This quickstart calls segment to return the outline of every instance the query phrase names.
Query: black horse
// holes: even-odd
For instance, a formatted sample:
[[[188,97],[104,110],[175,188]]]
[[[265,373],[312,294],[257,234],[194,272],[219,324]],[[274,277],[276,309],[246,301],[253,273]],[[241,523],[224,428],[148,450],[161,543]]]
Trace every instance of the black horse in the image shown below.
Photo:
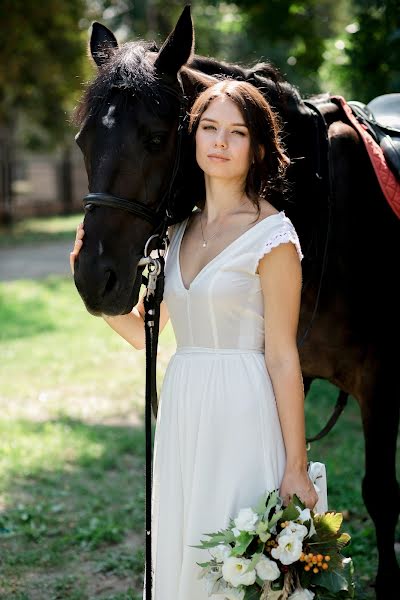
[[[399,364],[400,314],[395,282],[400,256],[399,240],[400,224],[385,200],[358,134],[348,122],[341,109],[328,95],[304,100],[293,86],[286,82],[273,65],[263,62],[248,69],[193,55],[193,29],[190,11],[186,6],[172,32],[159,50],[154,43],[138,42],[119,46],[112,32],[100,24],[94,24],[90,43],[92,55],[98,67],[97,77],[88,87],[76,112],[80,130],[76,140],[84,154],[90,193],[100,201],[87,207],[84,221],[85,243],[75,265],[75,284],[90,313],[116,315],[129,312],[138,300],[142,268],[138,266],[146,241],[156,231],[160,230],[167,198],[169,223],[184,220],[204,194],[204,186],[195,162],[192,143],[177,126],[182,120],[182,106],[189,109],[199,91],[225,76],[248,81],[257,86],[284,121],[285,142],[291,162],[288,174],[291,185],[291,196],[285,203],[275,202],[276,208],[285,210],[297,229],[305,256],[303,263],[303,289],[299,333],[300,355],[306,390],[314,378],[326,379],[359,401],[365,437],[365,474],[362,485],[363,499],[376,527],[379,561],[376,585],[377,598],[387,600],[399,586],[399,570],[394,551],[394,539],[400,502],[395,470],[400,391]]]

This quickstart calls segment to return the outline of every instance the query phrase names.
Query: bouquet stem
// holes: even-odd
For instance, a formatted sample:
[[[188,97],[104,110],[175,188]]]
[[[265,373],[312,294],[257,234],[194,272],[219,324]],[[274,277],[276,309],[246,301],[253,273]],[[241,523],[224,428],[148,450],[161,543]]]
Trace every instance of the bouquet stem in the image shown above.
[[[260,600],[271,600],[287,600],[288,598],[298,586],[298,578],[297,574],[290,570],[284,575],[284,582],[282,590],[276,591],[271,589],[271,583],[267,580],[262,588],[262,592],[260,596]]]

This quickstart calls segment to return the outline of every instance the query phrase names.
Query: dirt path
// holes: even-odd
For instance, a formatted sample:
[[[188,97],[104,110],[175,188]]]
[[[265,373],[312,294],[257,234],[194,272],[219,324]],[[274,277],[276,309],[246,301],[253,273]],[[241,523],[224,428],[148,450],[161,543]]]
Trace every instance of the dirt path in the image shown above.
[[[24,245],[6,248],[0,248],[0,281],[10,281],[18,279],[39,279],[53,274],[60,275],[70,275],[69,256],[72,246],[70,240],[53,242]]]

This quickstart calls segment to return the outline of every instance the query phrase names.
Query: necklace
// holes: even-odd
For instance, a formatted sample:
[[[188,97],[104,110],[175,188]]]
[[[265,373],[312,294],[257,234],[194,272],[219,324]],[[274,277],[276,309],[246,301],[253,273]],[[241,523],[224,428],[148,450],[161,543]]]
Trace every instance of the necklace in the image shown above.
[[[208,243],[218,235],[222,229],[222,225],[220,226],[214,234],[206,239],[204,236],[203,225],[202,221],[203,213],[201,213],[200,216],[200,220],[201,232],[203,241],[202,246],[203,248],[207,247]],[[244,204],[246,204],[245,203],[247,199],[244,200],[244,201],[239,204],[238,208]],[[231,213],[226,213],[229,214],[235,214],[235,212]]]

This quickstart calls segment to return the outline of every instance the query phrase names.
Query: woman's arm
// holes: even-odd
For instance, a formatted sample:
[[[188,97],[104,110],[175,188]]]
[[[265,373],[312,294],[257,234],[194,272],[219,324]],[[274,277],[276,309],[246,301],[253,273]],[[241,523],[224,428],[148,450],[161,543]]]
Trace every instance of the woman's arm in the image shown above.
[[[300,309],[302,274],[300,261],[294,245],[290,242],[279,245],[261,259],[259,263],[259,271],[264,299],[265,329],[265,361],[274,389],[286,452],[286,469],[281,485],[280,493],[286,502],[294,492],[309,508],[313,508],[318,498],[307,472],[307,455],[305,438],[304,389],[296,339]]]
[[[136,305],[131,312],[125,315],[113,316],[109,316],[102,314],[103,318],[108,325],[136,349],[143,349],[145,345],[144,314],[145,314],[143,302],[144,296],[144,292]],[[76,237],[73,250],[70,253],[70,265],[72,274],[74,274],[74,267],[75,261],[83,245],[84,232],[83,223],[79,223],[76,232]],[[164,300],[160,306],[160,318],[159,331],[161,332],[168,321],[169,317],[168,311]]]
[[[145,349],[144,307],[143,303],[144,293],[138,303],[132,310],[131,312],[125,315],[113,316],[109,316],[102,314],[103,318],[108,325],[136,349]],[[161,333],[169,319],[169,316],[165,301],[162,301],[160,308],[160,319],[159,330]]]

